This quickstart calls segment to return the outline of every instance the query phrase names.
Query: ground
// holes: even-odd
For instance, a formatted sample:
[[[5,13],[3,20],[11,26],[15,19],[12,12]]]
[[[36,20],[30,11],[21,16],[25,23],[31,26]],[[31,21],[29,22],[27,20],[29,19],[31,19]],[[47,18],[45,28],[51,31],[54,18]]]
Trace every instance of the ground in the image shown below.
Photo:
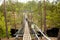
[[[56,40],[58,39],[54,37],[50,37],[51,39],[52,40]],[[15,38],[9,38],[8,40],[15,40]],[[2,38],[2,40],[6,40],[8,39],[6,38]],[[44,38],[40,40],[46,40]],[[22,38],[18,39],[21,40],[22,40]],[[32,40],[34,40],[33,38]]]

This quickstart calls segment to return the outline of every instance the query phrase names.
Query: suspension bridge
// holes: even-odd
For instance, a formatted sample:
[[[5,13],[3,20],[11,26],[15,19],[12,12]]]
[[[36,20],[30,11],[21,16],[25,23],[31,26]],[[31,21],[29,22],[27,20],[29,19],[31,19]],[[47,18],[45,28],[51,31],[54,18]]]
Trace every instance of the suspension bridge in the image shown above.
[[[23,34],[23,40],[32,40],[31,33],[30,34],[30,29],[28,21],[28,17],[26,13],[24,13],[24,17],[23,21],[24,25],[24,27],[23,31],[24,29]],[[37,34],[35,30],[37,29],[44,37],[46,40],[52,40],[44,34],[41,30],[42,29],[39,29],[37,25],[33,23],[31,23],[31,29],[33,30],[35,38],[37,39],[35,40],[40,40],[40,39]],[[18,40],[18,36],[19,38],[21,28],[16,32],[15,36],[16,35],[15,39]]]

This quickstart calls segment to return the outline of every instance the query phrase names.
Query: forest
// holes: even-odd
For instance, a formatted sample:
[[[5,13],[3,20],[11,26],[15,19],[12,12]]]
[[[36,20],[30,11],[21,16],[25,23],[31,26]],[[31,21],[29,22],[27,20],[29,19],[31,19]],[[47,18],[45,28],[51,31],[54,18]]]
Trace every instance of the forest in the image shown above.
[[[32,0],[34,1],[28,1],[27,3],[17,2],[19,1],[13,2],[12,0],[8,0],[7,2],[6,0],[6,11],[7,23],[9,36],[10,37],[12,36],[10,35],[11,33],[10,34],[11,28],[15,28],[15,26],[18,27],[22,26],[21,25],[21,23],[23,19],[23,13],[25,10],[28,11],[28,15],[30,20],[31,20],[41,28],[41,25],[43,30],[44,18],[44,2],[42,1],[37,1],[39,2]],[[54,27],[59,28],[60,28],[60,1],[56,1],[50,2],[51,1],[47,1],[45,2],[46,6],[46,27],[49,29]],[[4,14],[4,2],[1,6],[0,4],[0,37],[6,37],[6,32],[5,29],[6,31],[5,22],[4,19],[5,21]],[[42,21],[42,25],[41,23]]]

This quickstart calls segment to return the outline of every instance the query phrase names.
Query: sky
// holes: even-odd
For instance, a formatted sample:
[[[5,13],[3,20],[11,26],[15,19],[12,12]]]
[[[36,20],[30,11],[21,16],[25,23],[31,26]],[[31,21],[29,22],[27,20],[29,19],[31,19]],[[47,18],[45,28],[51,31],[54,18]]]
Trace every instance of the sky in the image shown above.
[[[20,2],[27,3],[25,2],[31,1],[33,0],[17,0]],[[0,0],[0,6],[2,4],[4,0]],[[51,2],[54,0],[49,0]],[[38,0],[38,1],[39,1],[40,0]]]
[[[2,4],[3,0],[0,0],[0,6]]]
[[[20,2],[26,2],[31,1],[33,0],[17,0]],[[34,0],[37,1],[41,1],[39,0]],[[51,3],[53,0],[50,0]]]

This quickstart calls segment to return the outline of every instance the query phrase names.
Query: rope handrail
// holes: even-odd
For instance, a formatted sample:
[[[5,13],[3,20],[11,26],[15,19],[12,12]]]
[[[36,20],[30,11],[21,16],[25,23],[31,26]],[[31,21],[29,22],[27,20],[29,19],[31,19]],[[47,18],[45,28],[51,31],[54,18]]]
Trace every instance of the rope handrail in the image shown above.
[[[37,39],[38,40],[40,40],[36,33],[35,29],[33,27],[32,29],[34,32]],[[32,28],[34,25],[31,25]]]
[[[18,35],[20,31],[23,27],[22,27],[13,35]]]
[[[16,35],[15,38],[17,40],[18,40],[20,29],[21,31],[21,27],[14,35]]]
[[[36,24],[34,24],[35,26],[38,30],[47,40],[52,40],[44,34],[41,29],[40,30]]]

